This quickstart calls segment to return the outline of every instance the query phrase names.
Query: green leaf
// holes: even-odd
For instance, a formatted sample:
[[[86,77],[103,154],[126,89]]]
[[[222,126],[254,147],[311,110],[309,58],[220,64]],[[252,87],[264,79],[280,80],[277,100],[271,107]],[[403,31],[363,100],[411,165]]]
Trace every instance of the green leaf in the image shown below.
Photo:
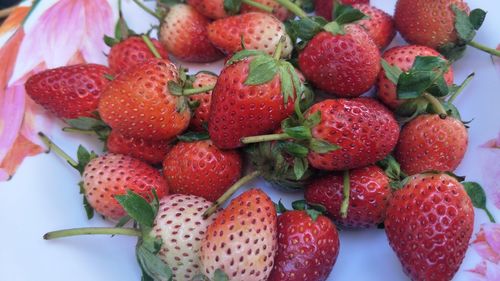
[[[400,76],[403,72],[399,67],[394,65],[395,66],[390,65],[385,59],[381,59],[381,64],[385,72],[386,77],[392,82],[396,85],[398,84],[398,80]]]
[[[312,209],[307,209],[306,212],[311,218],[314,221],[316,221],[319,216],[323,214],[322,213],[317,211],[318,210]]]
[[[468,15],[465,11],[460,10],[456,5],[452,4],[451,8],[455,14],[455,29],[459,38],[464,41],[467,42],[471,41],[474,38],[475,34],[475,30],[474,26],[471,22]]]
[[[115,196],[115,198],[125,210],[129,216],[135,220],[143,229],[152,227],[156,215],[153,209],[146,199],[135,193],[133,191],[127,190],[127,195],[119,195]]]
[[[236,62],[244,59],[250,57],[255,56],[268,55],[262,51],[258,50],[249,50],[245,49],[243,50],[238,52],[233,55],[226,63],[226,65],[230,65]]]
[[[310,139],[312,138],[311,131],[310,129],[304,126],[295,126],[297,127],[293,127],[285,128],[284,131],[287,134],[291,137],[295,139],[301,140],[302,139]]]
[[[169,266],[165,263],[156,255],[148,249],[142,245],[137,248],[137,258],[142,269],[146,274],[155,280],[171,280],[172,276],[172,272]]]
[[[272,57],[267,55],[257,56],[250,62],[249,70],[249,74],[244,83],[246,85],[260,85],[268,82],[272,80],[278,72],[278,68],[276,60]]]
[[[495,219],[486,206],[486,195],[481,185],[475,182],[461,182],[464,187],[471,200],[474,207],[484,210],[488,216],[491,222],[494,223],[496,222]]]
[[[238,14],[241,8],[242,0],[224,0],[223,2],[225,11],[229,14],[232,15]]]
[[[302,158],[296,157],[294,160],[294,164],[293,168],[296,179],[299,180],[303,177],[305,173],[308,168],[308,162],[306,158]]]
[[[484,10],[480,9],[475,9],[471,11],[469,15],[469,20],[475,30],[478,30],[482,25],[484,21],[486,16],[486,12]]]
[[[108,47],[112,47],[117,44],[121,42],[120,41],[112,37],[106,35],[105,34],[103,39],[105,43]]]
[[[177,139],[184,142],[193,142],[202,140],[206,140],[210,138],[209,133],[204,131],[202,132],[190,132],[184,133],[183,135],[179,135],[178,134]]]
[[[318,153],[322,154],[323,153],[327,153],[331,151],[334,151],[340,149],[342,148],[338,145],[332,144],[324,140],[313,138],[310,141],[310,149],[315,152]]]
[[[447,62],[443,58],[432,56],[417,56],[410,71],[401,73],[398,80],[397,89],[398,99],[410,99],[419,97],[424,92],[431,88],[435,91],[443,89],[438,84],[449,67]],[[446,95],[448,89],[446,85]]]
[[[291,155],[301,158],[306,157],[308,153],[308,148],[300,144],[294,142],[286,141],[281,141],[280,143],[279,141],[279,146],[286,152]]]
[[[341,34],[345,34],[345,32],[343,28],[344,27],[340,25],[335,21],[334,21],[327,24],[323,27],[324,30],[334,35]]]
[[[302,39],[306,41],[310,40],[317,34],[323,30],[323,26],[328,23],[324,18],[320,17],[310,17],[306,18],[302,18],[291,22],[290,28],[297,37]]]
[[[306,200],[298,200],[293,202],[292,201],[292,206],[293,210],[305,210],[307,206]]]
[[[284,205],[282,203],[280,199],[276,205],[275,203],[275,208],[277,213],[280,214],[285,212],[288,211]]]
[[[229,279],[227,275],[224,271],[220,269],[216,269],[214,273],[214,277],[213,281],[228,281]]]
[[[343,25],[357,21],[366,18],[366,15],[362,12],[360,10],[356,9],[349,5],[343,5],[338,3],[340,2],[335,2],[334,6],[334,10],[333,17],[335,20],[339,25]]]

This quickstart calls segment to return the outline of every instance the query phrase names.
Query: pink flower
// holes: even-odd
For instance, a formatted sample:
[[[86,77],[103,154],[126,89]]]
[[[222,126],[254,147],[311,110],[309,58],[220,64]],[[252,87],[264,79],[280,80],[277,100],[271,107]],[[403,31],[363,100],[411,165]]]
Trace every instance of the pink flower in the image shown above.
[[[484,185],[485,190],[488,195],[488,199],[490,199],[497,208],[500,208],[500,166],[497,164],[500,163],[500,131],[496,139],[492,139],[481,145],[480,150],[481,151],[480,156],[482,159],[481,163],[482,167],[481,171],[483,175],[483,179]]]
[[[500,280],[500,224],[487,223],[482,225],[480,231],[476,234],[476,239],[472,242],[472,246],[483,260],[475,268],[469,271],[473,273],[476,279],[473,280],[496,281]]]

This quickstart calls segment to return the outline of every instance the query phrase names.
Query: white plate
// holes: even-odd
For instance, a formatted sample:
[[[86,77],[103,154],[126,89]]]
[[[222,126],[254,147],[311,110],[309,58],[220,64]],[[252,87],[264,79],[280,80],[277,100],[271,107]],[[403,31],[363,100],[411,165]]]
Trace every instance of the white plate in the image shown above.
[[[140,272],[134,256],[135,238],[101,236],[68,238],[55,241],[44,241],[41,236],[48,231],[66,228],[94,226],[110,226],[111,224],[98,217],[90,221],[86,219],[77,185],[79,177],[76,172],[53,154],[42,154],[35,157],[26,158],[11,181],[0,184],[0,280],[30,281],[39,280],[107,281],[111,280],[132,281],[140,280]],[[498,110],[500,103],[500,79],[489,55],[469,48],[464,58],[454,65],[456,82],[460,82],[471,72],[477,73],[475,78],[456,102],[465,120],[473,119],[470,130],[469,149],[456,174],[467,175],[468,179],[491,185],[490,190],[500,188],[493,177],[500,174],[500,154],[480,147],[483,143],[495,138],[500,130],[500,114]],[[383,230],[372,229],[359,231],[341,231],[340,236],[341,242],[340,255],[328,280],[347,281],[407,280],[397,259],[388,244]],[[496,46],[499,42],[498,29],[500,25],[500,8],[497,1],[477,0],[470,3],[472,8],[480,7],[489,12],[485,23],[475,39],[489,46]],[[46,132],[71,155],[75,154],[77,146],[81,143],[96,150],[100,149],[100,145],[90,137],[83,137],[59,132],[62,122]],[[129,1],[125,1],[124,14],[131,27],[138,32],[146,31],[154,19],[138,9]],[[454,280],[480,280],[468,271],[476,266],[482,259],[471,246]],[[287,204],[300,197],[300,193],[292,195],[272,190],[264,181],[257,181],[249,185],[264,188],[274,200],[283,199]],[[36,20],[45,9],[56,1],[41,2],[26,24],[26,33],[32,29]],[[373,0],[372,4],[392,13],[395,0]],[[480,225],[488,221],[483,211],[476,209],[475,234]],[[218,71],[221,63],[209,66],[186,64],[193,71],[204,68]],[[493,206],[490,196],[489,208],[500,220],[500,211]],[[402,38],[398,37],[393,44],[403,45]],[[27,60],[17,62],[21,67]],[[0,41],[0,46],[6,40],[4,36]],[[114,6],[116,1],[110,1]]]

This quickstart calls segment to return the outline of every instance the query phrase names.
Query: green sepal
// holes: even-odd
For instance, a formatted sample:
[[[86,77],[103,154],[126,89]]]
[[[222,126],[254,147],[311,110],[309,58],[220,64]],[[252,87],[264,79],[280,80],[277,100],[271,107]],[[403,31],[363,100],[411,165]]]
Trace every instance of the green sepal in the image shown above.
[[[314,0],[292,0],[293,4],[294,3],[302,9],[307,13],[310,13],[314,11],[315,5]]]
[[[244,83],[246,85],[258,85],[266,83],[270,81],[274,78],[278,71],[278,67],[277,62],[273,57],[266,55],[262,56],[255,56],[253,60],[250,63],[249,69],[249,73]]]
[[[86,213],[87,219],[92,219],[94,215],[94,210],[92,206],[89,203],[85,195],[84,186],[83,187],[84,183],[85,182],[81,181],[78,183],[80,190],[80,194],[84,195],[83,196],[82,202],[84,209]]]
[[[307,139],[311,139],[312,137],[310,128],[308,128],[304,126],[295,126],[297,127],[292,127],[284,128],[284,132],[294,139],[302,140]]]
[[[485,19],[487,13],[484,10],[480,9],[473,9],[469,14],[469,20],[475,30],[478,30],[482,25]]]
[[[170,94],[177,96],[183,96],[183,85],[178,82],[174,81],[168,81],[168,84],[167,84]]]
[[[377,165],[384,170],[385,174],[393,181],[397,181],[401,180],[402,177],[407,177],[401,173],[400,165],[396,160],[391,154],[388,154],[384,159],[377,162]]]
[[[200,273],[196,275],[189,281],[211,281],[207,276],[201,273]]]
[[[492,223],[496,223],[495,219],[491,213],[489,211],[486,206],[486,203],[487,199],[484,190],[481,185],[475,182],[461,182],[464,187],[468,195],[469,196],[474,207],[484,210],[487,214],[489,218]]]
[[[441,102],[448,116],[450,116],[458,120],[462,121],[461,118],[460,112],[459,111],[454,104],[451,103],[447,101],[442,101],[444,102]]]
[[[187,104],[188,106],[191,111],[191,112],[195,113],[194,112],[201,104],[202,103],[198,100],[193,100],[195,101],[189,100],[188,99]]]
[[[314,16],[312,17],[302,18],[292,21],[289,28],[290,32],[295,38],[299,38],[305,41],[309,41],[317,34],[323,31],[323,27],[328,23],[325,19],[321,17]]]
[[[326,153],[340,149],[341,149],[341,147],[337,145],[329,143],[329,142],[324,140],[315,138],[311,138],[310,141],[309,146],[311,150],[317,153],[321,154]]]
[[[292,156],[302,158],[307,157],[309,150],[308,148],[300,144],[295,142],[285,141],[281,141],[279,142],[278,143],[279,147]],[[301,178],[299,175],[298,179]]]
[[[195,132],[191,131],[177,136],[177,139],[184,142],[193,142],[202,140],[206,140],[210,139],[209,133],[205,131],[199,132]]]
[[[306,156],[302,157],[297,157],[294,159],[294,163],[293,168],[296,179],[298,180],[302,178],[306,172],[309,164],[307,158],[305,158]],[[306,150],[308,149],[306,148],[305,148]]]
[[[225,0],[223,1],[224,9],[229,15],[233,15],[238,14],[241,8],[242,0]]]
[[[161,260],[157,253],[161,245],[161,241],[156,241],[152,243],[148,243],[147,241],[154,241],[151,239],[145,240],[137,246],[136,251],[136,256],[139,264],[143,272],[143,274],[148,276],[154,280],[171,280],[173,275],[172,271],[168,265]]]
[[[68,162],[72,167],[79,171],[80,175],[83,175],[86,165],[93,159],[98,157],[99,156],[92,151],[90,152],[81,145],[80,144],[77,150],[77,165],[72,165],[72,164]]]
[[[115,225],[116,228],[119,228],[124,226],[130,221],[131,221],[132,218],[130,216],[126,215],[122,217],[121,217]]]
[[[382,67],[384,70],[385,71],[385,75],[390,81],[396,85],[398,84],[398,81],[400,76],[403,72],[399,67],[394,65],[395,66],[390,65],[385,59],[382,59],[381,62]]]
[[[293,210],[306,210],[307,206],[307,204],[306,200],[302,200],[304,199],[300,200],[297,200],[293,202],[292,201],[292,206]]]
[[[238,61],[240,61],[249,57],[267,55],[267,54],[262,51],[258,50],[249,50],[245,49],[243,50],[238,52],[233,55],[226,63],[226,65],[230,65]]]
[[[115,198],[124,209],[130,217],[136,221],[140,226],[143,231],[147,231],[147,230],[152,228],[156,213],[157,210],[145,199],[132,191],[128,190],[125,195],[116,195]]]
[[[310,216],[313,221],[316,221],[319,216],[323,214],[322,213],[314,209],[308,209],[304,211]]]
[[[406,101],[398,107],[396,108],[395,112],[399,121],[402,123],[405,123],[410,121],[417,117],[420,114],[428,112],[428,109],[431,107],[429,103],[424,97],[420,97],[415,99],[411,99]]]
[[[214,273],[214,276],[213,281],[228,281],[229,279],[228,275],[222,270],[220,269],[216,269]]]
[[[344,35],[345,33],[345,32],[342,25],[340,25],[335,21],[331,21],[333,22],[330,22],[323,27],[324,30],[334,35],[338,35],[339,34]]]
[[[281,200],[279,200],[278,203],[273,204],[275,205],[276,212],[279,214],[281,214],[287,211],[288,211],[284,205],[283,204]]]
[[[468,15],[465,11],[459,9],[456,5],[452,4],[451,8],[455,15],[455,29],[459,38],[460,39],[465,42],[467,42],[471,41],[474,37],[476,32],[474,26],[471,21]]]
[[[467,45],[463,44],[452,43],[448,43],[439,47],[437,50],[450,61],[453,62],[458,60],[464,56]]]
[[[111,127],[110,127],[100,119],[100,118],[96,113],[96,118],[86,117],[81,117],[73,119],[66,119],[64,120],[71,128],[84,131],[94,131],[98,137],[98,139],[104,142],[106,141],[111,131]]]
[[[108,47],[112,47],[117,44],[120,43],[120,40],[118,40],[115,38],[105,35],[104,35],[103,39],[105,43]]]
[[[343,5],[341,4],[337,1],[335,1],[333,11],[333,17],[338,24],[340,26],[358,21],[367,18],[367,17],[364,13],[357,9],[356,9],[349,5]]]

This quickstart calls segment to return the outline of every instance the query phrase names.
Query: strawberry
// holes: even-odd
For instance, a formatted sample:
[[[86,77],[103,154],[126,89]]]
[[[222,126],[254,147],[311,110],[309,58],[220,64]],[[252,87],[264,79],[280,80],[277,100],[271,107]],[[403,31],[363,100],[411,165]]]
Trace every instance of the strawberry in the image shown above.
[[[450,116],[442,118],[437,114],[425,114],[417,117],[408,123],[403,127],[395,153],[396,158],[401,165],[402,170],[410,175],[416,174],[431,170],[442,171],[451,171],[455,170],[462,160],[466,151],[468,142],[468,135],[467,130],[461,121]]]
[[[210,201],[214,201],[218,198],[233,184],[241,177],[242,167],[243,162],[239,152],[232,150],[221,150],[214,146],[210,140],[202,140],[191,142],[180,142],[175,145],[166,156],[163,162],[163,174],[170,188],[171,193],[191,194],[202,197]]]
[[[409,71],[412,67],[417,56],[428,56],[441,57],[438,52],[428,47],[415,45],[409,45],[405,46],[398,46],[390,49],[385,52],[382,57],[389,65],[397,67],[403,72]],[[378,89],[377,96],[383,103],[392,109],[395,109],[401,105],[405,100],[398,99],[396,88],[396,84],[391,81],[388,77],[385,68],[380,73],[378,79]],[[444,74],[444,78],[447,84],[449,85],[453,84],[453,68],[450,66],[448,71]]]
[[[325,153],[311,152],[308,157],[309,163],[315,168],[327,170],[341,170],[359,168],[376,162],[382,159],[393,150],[397,142],[399,135],[399,126],[392,113],[374,99],[368,98],[357,98],[355,99],[328,99],[315,104],[306,112],[305,116],[308,117],[314,114],[321,114],[321,122],[311,129],[313,137],[319,139],[338,145],[341,149]]]
[[[56,116],[64,119],[76,118],[82,116],[92,116],[93,112],[97,110],[98,102],[99,97],[109,81],[106,78],[106,74],[110,74],[110,69],[104,66],[93,64],[78,64],[80,65],[66,66],[44,71],[31,76],[25,83],[26,93],[37,103]]]
[[[222,58],[222,54],[211,44],[208,38],[207,29],[209,24],[208,20],[191,6],[183,4],[178,4],[171,7],[163,20],[160,28],[159,37],[160,41],[167,51],[178,59],[189,62],[211,62]]]
[[[223,149],[229,149],[244,146],[240,139],[244,137],[268,133],[279,127],[280,122],[292,114],[294,110],[294,102],[296,95],[300,94],[302,86],[297,74],[291,64],[285,61],[279,60],[279,55],[283,42],[281,40],[274,58],[263,53],[250,50],[245,50],[238,53],[231,59],[221,73],[213,92],[211,111],[208,124],[208,129],[211,139],[216,146]],[[262,65],[271,65],[270,69],[262,69]]]
[[[254,0],[252,1],[263,5],[264,5],[268,7],[272,10],[272,14],[278,19],[281,21],[284,21],[291,17],[293,14],[289,12],[286,8],[280,5],[280,4],[273,0]],[[247,4],[244,0],[241,6],[241,13],[256,12],[263,12],[263,9],[250,4]]]
[[[316,15],[320,16],[326,19],[326,20],[331,21],[332,19],[332,13],[334,6],[334,4],[335,0],[315,0],[315,11]],[[370,0],[341,0],[340,3],[345,5],[362,4],[369,4]]]
[[[167,140],[161,140],[157,141],[133,137],[129,137],[115,131],[111,131],[107,139],[106,146],[109,152],[119,154],[128,155],[151,164],[158,164],[162,162],[168,152],[171,148],[171,143]]]
[[[394,37],[396,33],[393,18],[388,14],[382,10],[368,4],[356,4],[352,7],[359,10],[370,18],[361,20],[356,23],[365,29],[379,49],[384,49],[390,44]]]
[[[474,227],[474,212],[472,204],[462,185],[454,178],[446,174],[418,174],[410,177],[402,189],[397,190],[389,202],[385,224],[385,229],[390,245],[397,255],[407,275],[413,280],[438,281],[451,280],[462,262]]]
[[[325,207],[329,215],[333,218],[335,222],[347,227],[356,228],[364,228],[376,226],[383,223],[388,202],[391,196],[391,190],[389,184],[389,179],[382,169],[374,165],[363,167],[349,171],[349,176],[350,192],[347,212],[347,216],[343,218],[340,212],[341,208],[341,204],[344,198],[343,192],[344,186],[343,177],[341,173],[332,173],[313,180],[308,184],[305,194],[306,201],[311,204],[319,204]]]
[[[80,145],[77,152],[78,158],[77,162],[69,156],[42,133],[38,133],[40,137],[45,144],[59,156],[65,160],[81,174],[80,191],[84,196],[84,205],[89,219],[93,217],[94,210],[107,218],[113,220],[117,220],[124,216],[125,212],[121,205],[116,201],[115,196],[124,194],[129,190],[136,192],[142,197],[151,200],[154,193],[160,196],[168,195],[168,187],[166,182],[159,172],[147,164],[137,159],[123,155],[110,153],[102,156],[98,156],[93,152],[89,152]]]
[[[186,104],[185,97],[173,95],[167,87],[169,81],[178,81],[178,71],[174,64],[168,61],[160,59],[151,59],[137,65],[130,70],[120,75],[112,81],[103,93],[99,102],[99,112],[102,120],[114,130],[127,136],[153,140],[168,140],[185,130],[189,124],[190,118],[190,111]]]
[[[290,38],[287,34],[284,24],[272,15],[265,13],[251,12],[240,15],[233,16],[215,21],[208,25],[208,37],[212,43],[226,54],[231,54],[240,51],[244,48],[248,50],[260,50],[270,55],[272,55],[281,37],[285,36],[285,41],[281,55],[285,57],[289,56],[292,52],[293,46]]]
[[[283,280],[292,281],[323,281],[327,279],[336,261],[339,251],[339,240],[337,231],[335,225],[326,217],[322,215],[317,215],[312,218],[306,211],[295,210],[291,211],[287,211],[278,217],[278,250],[275,259],[275,264],[268,281],[279,281]]]
[[[275,255],[278,247],[277,242],[277,215],[273,202],[265,193],[257,189],[252,189],[236,197],[217,217],[207,230],[201,246],[200,257],[202,265],[202,273],[212,280],[215,270],[220,269],[228,276],[230,281],[245,281],[249,280],[266,281],[269,276],[274,264]]]
[[[122,41],[112,45],[108,57],[109,66],[113,74],[117,74],[128,71],[132,67],[147,60],[155,57],[147,45],[141,37],[133,36]],[[150,39],[156,49],[163,59],[168,59],[168,54],[158,40],[154,39]]]
[[[200,103],[193,112],[193,115],[190,122],[190,128],[196,131],[203,131],[208,124],[208,122],[210,111],[212,96],[212,91],[208,91],[206,92],[192,95],[188,98],[191,103]],[[193,88],[200,88],[211,85],[215,85],[217,81],[217,75],[207,72],[199,72],[194,76],[194,80],[192,83]]]
[[[188,0],[187,3],[196,9],[206,17],[216,20],[232,16],[239,13],[256,12],[272,12],[276,17],[282,21],[289,18],[290,14],[287,9],[281,6],[276,2],[272,0],[235,0],[231,1],[215,0]]]
[[[451,60],[455,60],[461,57],[467,45],[469,45],[496,56],[500,56],[500,51],[481,45],[473,40],[477,30],[480,28],[485,18],[486,14],[483,10],[477,9],[470,11],[468,5],[462,0],[397,0],[394,17],[397,29],[406,41],[412,44],[424,45],[438,50]]]
[[[225,10],[224,4],[224,0],[186,0],[187,4],[196,9],[200,13],[207,18],[215,20],[225,18],[230,16],[230,13]]]
[[[201,272],[201,264],[199,254],[201,245],[207,229],[209,225],[213,223],[218,213],[216,213],[207,219],[202,219],[203,212],[209,207],[211,203],[200,197],[189,195],[174,194],[162,198],[159,203],[159,209],[154,221],[153,227],[150,233],[151,236],[162,239],[163,243],[157,255],[164,262],[172,268],[172,280],[190,280]]]

